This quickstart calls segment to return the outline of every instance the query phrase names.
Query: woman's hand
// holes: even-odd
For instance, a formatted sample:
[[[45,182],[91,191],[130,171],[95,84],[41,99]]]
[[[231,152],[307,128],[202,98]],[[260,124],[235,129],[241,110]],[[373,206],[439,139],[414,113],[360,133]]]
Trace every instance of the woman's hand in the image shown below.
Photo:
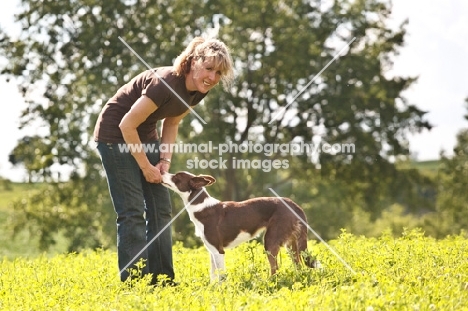
[[[163,174],[169,171],[170,165],[170,163],[165,161],[160,161],[156,166],[157,170],[158,168],[160,172],[160,174]]]
[[[145,178],[147,182],[152,183],[159,183],[163,180],[162,179],[160,168],[158,168],[159,163],[160,164],[159,162],[156,166],[150,165],[146,167],[143,169],[141,169]]]

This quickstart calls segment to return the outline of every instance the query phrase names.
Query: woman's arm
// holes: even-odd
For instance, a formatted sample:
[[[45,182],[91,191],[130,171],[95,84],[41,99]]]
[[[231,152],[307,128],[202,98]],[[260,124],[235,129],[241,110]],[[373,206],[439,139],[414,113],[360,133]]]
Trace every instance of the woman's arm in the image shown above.
[[[138,147],[142,145],[140,138],[137,131],[138,126],[146,120],[150,114],[157,110],[157,106],[151,99],[146,96],[141,96],[135,103],[130,110],[122,119],[119,125],[124,139],[126,143]],[[148,182],[157,183],[161,181],[160,171],[150,163],[143,148],[137,148],[135,149],[131,149],[133,157],[134,157]]]
[[[169,146],[175,142],[177,136],[179,124],[182,119],[189,113],[189,110],[183,114],[179,116],[165,118],[162,125],[161,138],[161,144],[166,144]],[[158,167],[162,173],[169,171],[170,162],[172,157],[172,153],[170,152],[171,148],[165,148],[167,152],[161,152],[160,156],[161,160],[156,167]]]

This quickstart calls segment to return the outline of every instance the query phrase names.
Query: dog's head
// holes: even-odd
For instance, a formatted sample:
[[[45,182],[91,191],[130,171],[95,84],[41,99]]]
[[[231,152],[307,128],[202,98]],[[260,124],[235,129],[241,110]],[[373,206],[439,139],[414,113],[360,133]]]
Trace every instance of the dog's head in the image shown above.
[[[188,172],[178,172],[173,174],[166,172],[162,176],[162,185],[174,191],[180,195],[184,199],[188,200],[191,194],[200,189],[206,186],[209,186],[216,182],[215,178],[209,175],[194,175]]]

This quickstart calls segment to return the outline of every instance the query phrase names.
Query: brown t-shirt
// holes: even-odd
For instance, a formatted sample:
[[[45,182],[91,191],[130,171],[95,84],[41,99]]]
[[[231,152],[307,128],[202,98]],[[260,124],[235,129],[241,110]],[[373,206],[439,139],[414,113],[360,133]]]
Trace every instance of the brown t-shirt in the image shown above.
[[[185,82],[185,77],[178,77],[173,72],[173,67],[162,67],[151,70],[146,70],[135,77],[128,83],[122,86],[117,92],[104,106],[98,118],[94,132],[94,140],[109,143],[123,143],[125,142],[119,126],[122,119],[136,101],[143,95],[149,97],[159,108],[147,118],[137,129],[141,142],[144,143],[154,141],[158,139],[156,128],[156,122],[167,117],[179,116],[188,110],[187,104],[191,106],[195,106],[204,98],[206,94],[198,92],[190,92],[186,89]],[[183,103],[159,77],[160,77],[184,100],[186,104]]]

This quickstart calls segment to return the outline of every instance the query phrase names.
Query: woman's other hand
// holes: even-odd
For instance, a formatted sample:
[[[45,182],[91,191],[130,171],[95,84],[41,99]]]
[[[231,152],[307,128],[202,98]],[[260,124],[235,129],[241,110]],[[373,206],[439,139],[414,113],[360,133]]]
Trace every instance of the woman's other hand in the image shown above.
[[[143,169],[141,169],[145,178],[147,182],[154,183],[160,183],[162,180],[161,172],[159,167],[157,166],[161,164],[159,162],[156,166],[150,165],[146,167]]]

